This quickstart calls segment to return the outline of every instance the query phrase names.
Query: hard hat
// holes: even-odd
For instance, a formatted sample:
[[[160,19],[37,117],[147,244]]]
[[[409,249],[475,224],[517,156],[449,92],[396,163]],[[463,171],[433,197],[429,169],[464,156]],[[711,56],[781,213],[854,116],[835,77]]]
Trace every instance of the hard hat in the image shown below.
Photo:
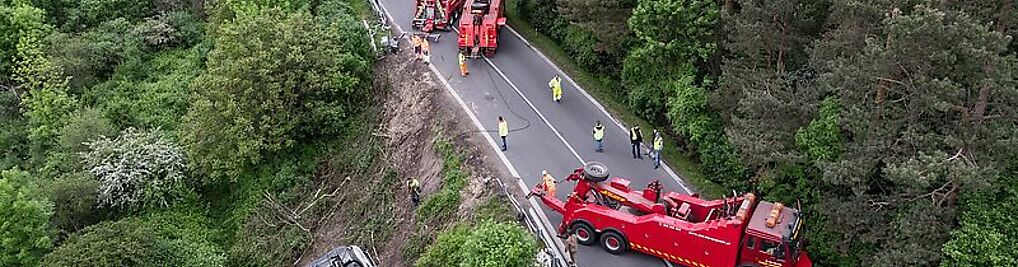
[[[542,170],[542,175],[548,175],[548,171],[546,170]]]

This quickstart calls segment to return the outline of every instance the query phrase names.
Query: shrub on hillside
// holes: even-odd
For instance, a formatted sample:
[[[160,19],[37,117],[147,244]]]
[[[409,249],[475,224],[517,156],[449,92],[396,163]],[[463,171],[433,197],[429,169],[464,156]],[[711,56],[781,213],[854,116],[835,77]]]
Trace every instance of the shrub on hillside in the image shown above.
[[[473,227],[457,226],[440,234],[436,241],[430,245],[425,253],[416,263],[417,267],[456,266],[461,267],[526,267],[533,266],[537,246],[534,237],[521,227],[513,224],[490,221],[484,221]]]
[[[185,172],[186,163],[182,149],[164,137],[160,131],[138,131],[130,128],[115,139],[103,137],[87,144],[90,150],[83,154],[83,161],[87,169],[99,182],[99,203],[104,206],[127,209],[153,207],[163,207],[191,192]]]
[[[34,187],[28,173],[15,169],[0,171],[0,266],[32,266],[36,265],[40,257],[52,247],[51,232],[48,221],[52,213],[50,205],[47,201],[35,197],[36,192],[32,191]]]

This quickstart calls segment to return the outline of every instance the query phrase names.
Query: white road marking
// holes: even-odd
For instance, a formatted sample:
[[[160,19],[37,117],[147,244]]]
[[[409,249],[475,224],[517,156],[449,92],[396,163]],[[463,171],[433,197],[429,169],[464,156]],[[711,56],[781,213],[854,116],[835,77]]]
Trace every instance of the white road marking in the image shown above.
[[[539,50],[535,47],[520,34],[511,27],[507,25],[505,27],[507,28],[522,41],[533,51],[549,65],[551,66],[563,77],[571,84],[589,101],[616,125],[624,135],[628,135],[628,128],[615,118],[597,101],[583,88]],[[666,162],[662,162],[662,165],[667,174],[680,185],[687,194],[691,194],[692,192],[672,169],[668,166]],[[489,62],[493,67],[493,63]]]
[[[437,76],[444,86],[447,92],[455,98],[457,102],[468,116],[476,127],[485,138],[514,178],[516,178],[523,192],[529,192],[516,169],[501,150],[491,135],[485,134],[487,131],[475,115],[449,83],[447,79],[431,64],[427,65],[436,77]],[[536,225],[541,229],[542,239],[551,240],[555,248],[553,251],[562,266],[566,265],[563,254],[564,254],[562,241],[557,238],[550,238],[549,228],[553,227],[543,211],[539,212],[535,212],[535,207],[539,205],[532,199],[528,199],[531,204],[530,212],[537,214],[542,223]],[[380,2],[379,5],[390,21],[395,27],[398,32],[404,32],[401,27],[397,24],[389,11]]]
[[[561,134],[540,111],[533,104],[512,81],[492,62],[487,58],[483,59],[503,78],[526,103],[566,146],[570,151],[580,162],[582,164],[586,162],[576,151],[564,138]]]

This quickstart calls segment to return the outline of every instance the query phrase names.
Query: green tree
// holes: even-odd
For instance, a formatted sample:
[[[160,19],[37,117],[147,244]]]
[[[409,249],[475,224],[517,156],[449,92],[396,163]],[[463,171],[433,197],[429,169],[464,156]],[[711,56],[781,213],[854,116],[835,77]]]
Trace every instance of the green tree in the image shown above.
[[[40,258],[52,248],[52,233],[49,223],[49,219],[52,214],[51,204],[44,200],[35,198],[37,192],[33,191],[34,186],[27,172],[13,169],[0,172],[0,218],[4,219],[0,226],[0,266],[34,266],[38,264]]]
[[[820,209],[831,219],[821,227],[846,236],[860,236],[857,240],[837,247],[841,252],[856,251],[850,255],[866,265],[937,265],[943,256],[939,251],[954,224],[958,196],[986,190],[1013,152],[1006,148],[1014,142],[1016,118],[996,114],[1013,114],[1018,103],[1018,90],[1014,81],[1016,61],[1013,55],[1006,54],[1009,38],[991,29],[964,13],[942,11],[926,5],[885,8],[884,3],[869,3],[854,9],[863,18],[874,16],[870,12],[889,10],[877,24],[845,23],[853,27],[865,24],[867,28],[837,31],[817,46],[826,50],[815,53],[818,63],[825,56],[834,56],[833,60],[819,67],[829,71],[816,80],[821,90],[836,93],[841,105],[840,124],[845,141],[842,156],[831,162],[819,164],[824,182],[830,185],[828,202],[841,202],[833,208]],[[860,31],[873,35],[860,47],[842,42],[844,35],[857,36]],[[847,217],[844,213],[854,209],[870,210],[871,215]]]
[[[665,122],[667,110],[666,99],[670,96],[666,86],[673,80],[683,79],[684,76],[692,76],[699,82],[705,72],[698,68],[705,60],[713,55],[717,48],[715,36],[718,24],[719,10],[716,1],[684,0],[655,1],[647,0],[639,2],[628,22],[629,26],[641,44],[629,54],[623,63],[623,85],[631,90],[629,96],[629,106],[637,115],[658,123]]]
[[[316,23],[315,19],[304,12],[286,13],[278,9],[264,9],[260,12],[244,14],[217,29],[215,47],[209,54],[207,73],[203,74],[193,83],[196,95],[190,110],[184,120],[187,126],[182,138],[195,165],[212,177],[236,179],[244,169],[260,161],[263,154],[288,148],[301,138],[330,136],[342,132],[344,119],[356,112],[358,103],[366,97],[370,70],[362,48],[352,51],[347,49],[354,46],[361,47],[367,41],[361,31],[351,27],[338,28]]]
[[[22,37],[31,35],[37,37],[43,36],[45,32],[49,31],[51,27],[45,23],[46,17],[45,12],[41,9],[34,7],[26,1],[9,1],[0,4],[0,86],[9,87],[13,86],[10,77],[12,77],[17,59],[17,46]]]

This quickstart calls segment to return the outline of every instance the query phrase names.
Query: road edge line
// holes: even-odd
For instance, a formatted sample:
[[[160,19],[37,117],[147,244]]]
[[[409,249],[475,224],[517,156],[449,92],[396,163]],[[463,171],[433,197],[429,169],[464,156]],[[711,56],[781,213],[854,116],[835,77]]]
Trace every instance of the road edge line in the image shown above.
[[[462,99],[455,91],[449,83],[432,64],[427,64],[433,75],[437,76],[444,86],[447,92],[454,97],[458,103],[474,124],[481,132],[478,132],[487,139],[489,144],[499,156],[500,159],[521,186],[522,185],[523,192],[529,192],[526,187],[516,169],[509,161],[505,155],[498,147],[494,140],[490,135],[484,134],[486,130],[477,118]],[[549,238],[550,234],[547,227],[551,227],[551,223],[547,218],[543,211],[539,212],[534,212],[537,204],[533,199],[528,198],[531,204],[530,211],[537,214],[542,223],[537,226],[541,228],[541,239],[547,238],[551,240],[554,247],[553,253],[557,254],[556,257],[563,266],[567,264],[565,260],[562,241],[557,238]],[[378,4],[395,29],[401,33],[405,32],[395,21],[388,9],[379,1]],[[409,39],[409,37],[404,37],[404,39]]]
[[[509,29],[516,37],[522,41],[533,51],[549,65],[553,68],[571,84],[589,101],[611,120],[617,126],[621,129],[623,133],[628,135],[628,128],[619,120],[613,116],[594,98],[581,86],[577,83],[566,73],[553,62],[542,52],[534,46],[525,38],[509,25],[504,26]],[[692,192],[682,179],[683,178],[679,176],[668,166],[667,162],[662,162],[662,165],[671,178],[677,182],[687,194],[692,194]],[[495,64],[489,63],[493,66]]]

